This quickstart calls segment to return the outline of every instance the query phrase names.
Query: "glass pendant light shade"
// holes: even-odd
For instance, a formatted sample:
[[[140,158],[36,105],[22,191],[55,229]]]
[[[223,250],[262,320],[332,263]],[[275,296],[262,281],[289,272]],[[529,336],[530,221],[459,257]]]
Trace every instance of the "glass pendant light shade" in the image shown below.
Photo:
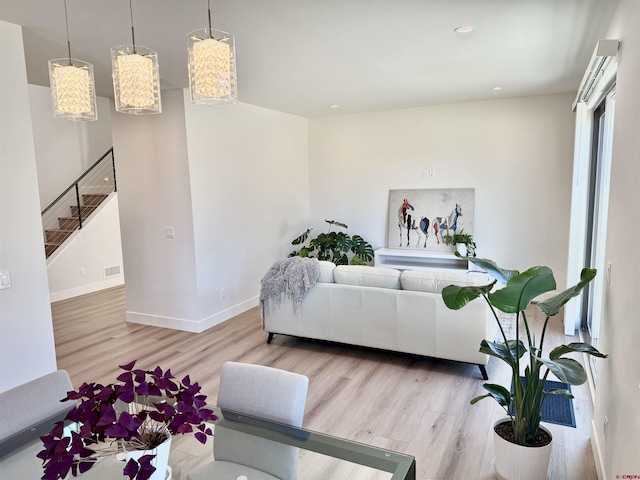
[[[94,75],[92,64],[77,59],[61,58],[48,61],[49,75],[54,118],[61,118],[76,121],[93,121],[97,119]]]
[[[224,105],[237,103],[236,67],[235,58],[235,45],[233,35],[226,32],[204,28],[188,33],[188,63],[190,98],[192,103],[203,105]]]
[[[139,45],[125,45],[112,48],[111,52],[114,95],[116,111],[129,114],[161,114],[161,94],[160,90],[158,56],[156,52]]]

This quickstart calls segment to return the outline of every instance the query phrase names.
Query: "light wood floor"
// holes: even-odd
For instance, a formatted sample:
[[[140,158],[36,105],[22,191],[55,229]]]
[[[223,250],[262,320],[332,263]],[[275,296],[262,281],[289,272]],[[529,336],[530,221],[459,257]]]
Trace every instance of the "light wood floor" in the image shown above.
[[[417,478],[421,480],[483,480],[494,478],[492,466],[493,446],[490,427],[505,414],[498,405],[487,399],[472,407],[468,400],[484,392],[482,378],[476,366],[280,336],[276,336],[272,344],[266,344],[266,335],[261,329],[258,310],[253,309],[203,333],[197,334],[127,323],[125,319],[126,304],[124,287],[117,287],[105,291],[54,303],[52,308],[58,367],[68,371],[75,387],[86,381],[113,382],[119,365],[137,358],[139,367],[152,368],[157,365],[170,369],[178,377],[188,374],[203,385],[203,392],[215,404],[221,365],[228,360],[266,365],[297,372],[308,376],[310,380],[304,423],[306,428],[413,455],[417,464]],[[589,438],[592,407],[587,386],[573,387],[577,428],[545,424],[554,436],[549,480],[597,480]],[[487,368],[491,382],[508,384],[509,372],[497,359],[492,359]],[[556,320],[545,341],[547,348],[577,339],[562,335],[561,322]]]

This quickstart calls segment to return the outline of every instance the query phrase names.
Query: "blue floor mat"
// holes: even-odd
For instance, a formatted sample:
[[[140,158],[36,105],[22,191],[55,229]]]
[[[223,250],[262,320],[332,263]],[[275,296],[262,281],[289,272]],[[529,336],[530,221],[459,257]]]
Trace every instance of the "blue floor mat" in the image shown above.
[[[546,395],[543,401],[541,411],[541,421],[544,422],[573,427],[576,428],[575,416],[572,399],[567,398],[559,395]],[[570,385],[562,382],[546,380],[544,390],[547,391],[553,388],[565,389],[571,391]],[[525,379],[520,377],[521,381],[525,384]],[[511,390],[513,393],[513,384]],[[513,413],[512,407],[510,410]]]

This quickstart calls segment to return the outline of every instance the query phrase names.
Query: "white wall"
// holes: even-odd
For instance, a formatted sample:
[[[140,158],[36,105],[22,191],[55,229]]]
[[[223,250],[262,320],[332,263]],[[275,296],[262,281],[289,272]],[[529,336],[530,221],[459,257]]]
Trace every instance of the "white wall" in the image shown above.
[[[4,391],[57,369],[43,242],[42,238],[35,156],[23,47],[22,32],[19,26],[0,21],[0,63],[2,67],[0,78],[0,269],[11,270],[12,288],[0,290],[0,391]]]
[[[112,146],[109,98],[97,97],[98,120],[90,122],[76,122],[63,119],[53,119],[50,88],[40,86],[28,85],[39,184],[40,200],[40,210],[44,209],[77,178]]]
[[[100,206],[84,224],[82,229],[75,232],[62,247],[58,248],[48,259],[47,267],[51,303],[57,301],[124,284],[124,273],[120,235],[119,213],[118,208],[117,193],[112,193],[110,198],[104,201]],[[105,277],[105,267],[120,266],[120,274]]]
[[[118,191],[127,300],[127,317],[129,321],[194,331],[202,331],[256,305],[260,280],[272,262],[288,253],[290,240],[308,218],[307,124],[306,119],[243,104],[220,109],[192,106],[183,90],[163,91],[163,114],[158,116],[130,116],[112,113],[114,144],[118,174]],[[165,227],[175,227],[175,238],[165,238]]]
[[[610,284],[605,283],[604,310],[598,348],[611,356],[607,359],[598,361],[592,442],[601,470],[601,479],[621,478],[625,475],[640,474],[640,458],[637,453],[640,442],[640,349],[638,343],[640,336],[640,324],[638,312],[638,293],[640,289],[640,252],[635,241],[640,235],[640,215],[638,189],[640,174],[640,61],[640,32],[636,21],[640,16],[640,1],[622,1],[619,6],[606,38],[612,38],[621,40],[618,63],[611,176],[606,258],[612,264]],[[604,417],[608,417],[608,436],[604,435]]]
[[[127,302],[127,320],[153,324],[166,320],[171,327],[171,321],[195,322],[199,319],[193,226],[183,100],[181,90],[162,92],[163,113],[159,115],[129,115],[112,112],[112,130],[118,180],[118,195]],[[165,227],[175,228],[175,238],[165,238]]]
[[[553,268],[559,287],[565,286],[568,243],[574,119],[571,110],[572,95],[554,95],[438,106],[335,117],[309,119],[311,219],[319,230],[325,231],[324,219],[340,220],[349,225],[348,233],[362,235],[376,248],[387,245],[388,190],[418,188],[475,188],[474,237],[478,245],[477,255],[495,259],[502,267],[524,269],[541,263]],[[422,170],[436,170],[435,179],[422,179]]]
[[[307,119],[242,103],[232,106],[217,108],[195,106],[189,102],[188,90],[184,92],[197,266],[198,288],[201,311],[207,325],[213,325],[257,304],[261,278],[274,261],[287,255],[293,249],[290,242],[306,228],[309,217],[309,184]],[[220,290],[225,289],[227,298],[221,299]]]

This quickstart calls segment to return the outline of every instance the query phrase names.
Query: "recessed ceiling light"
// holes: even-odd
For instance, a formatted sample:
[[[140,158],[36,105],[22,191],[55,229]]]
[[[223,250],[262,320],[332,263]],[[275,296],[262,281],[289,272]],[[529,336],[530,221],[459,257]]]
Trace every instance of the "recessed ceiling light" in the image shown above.
[[[495,86],[490,89],[493,91],[500,91],[504,88],[500,86]]]
[[[337,104],[331,104],[330,103],[329,108],[335,109],[339,108],[339,105]]]
[[[464,26],[460,26],[454,29],[454,32],[459,33],[469,33],[473,32],[476,28],[475,26],[471,25],[462,25]]]

